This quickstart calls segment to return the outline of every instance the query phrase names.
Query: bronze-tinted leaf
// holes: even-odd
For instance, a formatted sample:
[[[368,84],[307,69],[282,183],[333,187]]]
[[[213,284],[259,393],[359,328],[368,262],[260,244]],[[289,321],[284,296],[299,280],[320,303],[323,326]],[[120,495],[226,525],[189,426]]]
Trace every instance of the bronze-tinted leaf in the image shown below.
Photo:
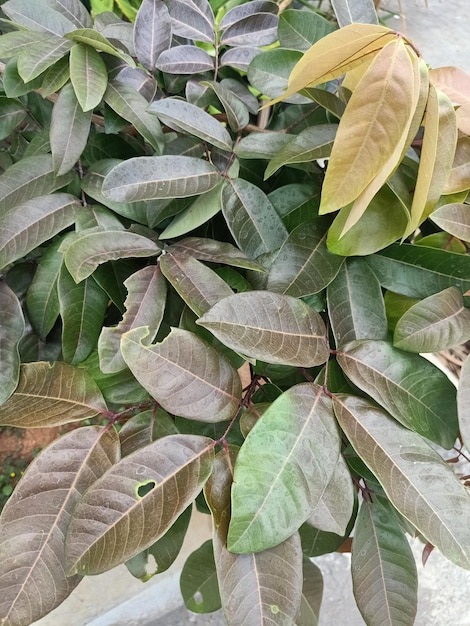
[[[0,521],[0,621],[4,625],[28,626],[51,611],[67,597],[81,580],[81,576],[68,577],[65,571],[64,539],[71,514],[84,492],[119,459],[119,440],[115,429],[105,429],[94,426],[72,431],[53,443],[36,458],[25,473],[3,511]]]
[[[234,350],[254,358],[271,363],[308,367],[324,363],[329,356],[325,336],[326,332],[323,320],[318,313],[303,302],[292,297],[264,291],[254,291],[236,294],[222,300],[213,306],[197,323],[208,329],[223,343]]]
[[[66,561],[68,574],[98,574],[124,562],[150,546],[164,534],[198,494],[212,469],[213,455],[212,440],[205,437],[186,435],[169,435],[127,456],[104,474],[84,495],[75,510],[68,529],[66,541]]]
[[[93,380],[84,369],[74,367],[65,363],[57,362],[52,365],[47,362],[26,363],[21,366],[19,382],[15,392],[6,403],[0,407],[0,424],[24,428],[36,428],[48,426],[55,426],[92,417],[107,410],[101,393]]]
[[[15,294],[6,283],[3,279],[0,283],[0,314],[1,318],[0,335],[0,405],[8,399],[14,391],[18,383],[20,368],[20,358],[18,347],[25,331],[25,323],[20,301]]]
[[[171,332],[160,344],[150,345],[145,343],[149,330],[145,328],[136,328],[124,334],[121,344],[122,355],[136,378],[149,393],[170,413],[192,419],[209,422],[218,422],[230,419],[237,410],[241,396],[241,382],[238,374],[226,357],[191,332],[175,328]]]
[[[417,528],[429,542],[435,546],[450,560],[463,568],[470,569],[470,498],[466,489],[449,466],[426,442],[422,437],[400,426],[382,410],[368,400],[351,396],[336,396],[333,400],[335,412],[341,427],[361,458],[377,477],[395,508]]]

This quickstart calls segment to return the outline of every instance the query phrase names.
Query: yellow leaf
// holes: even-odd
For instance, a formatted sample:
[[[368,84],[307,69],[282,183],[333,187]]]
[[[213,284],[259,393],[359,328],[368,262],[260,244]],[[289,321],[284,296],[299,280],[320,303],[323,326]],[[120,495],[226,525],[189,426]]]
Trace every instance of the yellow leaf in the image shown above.
[[[416,103],[415,83],[416,73],[405,45],[402,40],[395,40],[386,45],[377,55],[353,93],[339,124],[324,182],[320,210],[321,214],[333,212],[355,201],[386,166],[391,174],[392,157],[400,155],[406,138]]]
[[[412,103],[410,109],[410,117],[408,121],[403,127],[401,134],[392,153],[376,177],[371,181],[349,209],[347,218],[340,235],[341,238],[348,230],[352,228],[365,212],[371,201],[397,168],[408,148],[415,136],[423,116],[429,85],[427,68],[412,51],[408,50],[412,64],[413,72]]]
[[[417,179],[410,215],[410,222],[403,238],[413,233],[420,223],[432,213],[445,187],[451,170],[457,139],[457,126],[455,112],[451,101],[444,93],[439,91],[431,83],[424,120],[424,133]]]
[[[390,29],[377,25],[354,23],[330,33],[315,43],[303,56],[294,67],[290,76],[287,90],[283,95],[268,103],[270,105],[282,100],[307,87],[311,87],[339,77],[351,69],[366,61],[378,52],[389,42],[398,37],[396,33]]]
[[[458,139],[455,154],[453,165],[445,188],[443,194],[451,194],[470,189],[470,137],[463,136]]]
[[[430,71],[430,80],[436,87],[447,95],[454,104],[458,105],[457,114],[457,124],[460,131],[466,135],[470,135],[470,75],[465,72],[462,69],[452,66],[436,68]]]

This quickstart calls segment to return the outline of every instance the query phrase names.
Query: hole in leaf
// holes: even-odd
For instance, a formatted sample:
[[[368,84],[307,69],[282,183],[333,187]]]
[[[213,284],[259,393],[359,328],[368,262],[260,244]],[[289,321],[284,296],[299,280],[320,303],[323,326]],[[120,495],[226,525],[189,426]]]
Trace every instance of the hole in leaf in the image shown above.
[[[194,595],[193,597],[194,601],[197,605],[199,605],[203,603],[203,596],[201,592],[199,591],[197,591]]]
[[[144,482],[139,484],[136,489],[136,494],[138,498],[142,498],[146,495],[151,491],[153,490],[157,483],[153,480],[148,480]]]
[[[272,614],[276,614],[279,613],[280,610],[278,606],[276,605],[270,605],[270,609]]]

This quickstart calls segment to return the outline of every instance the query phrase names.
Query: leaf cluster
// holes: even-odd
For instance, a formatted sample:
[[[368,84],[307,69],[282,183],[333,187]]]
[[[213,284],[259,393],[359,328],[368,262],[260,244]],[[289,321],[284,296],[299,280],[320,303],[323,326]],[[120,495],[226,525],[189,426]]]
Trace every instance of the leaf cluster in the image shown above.
[[[199,613],[223,608],[227,624],[306,626],[317,623],[323,585],[321,571],[310,559],[353,543],[351,572],[356,601],[367,625],[413,624],[417,603],[417,572],[406,534],[419,536],[454,563],[470,570],[470,499],[464,477],[447,462],[449,449],[463,459],[470,441],[470,361],[464,364],[458,389],[426,356],[469,341],[470,158],[470,77],[457,68],[429,69],[406,37],[378,24],[372,1],[331,0],[340,29],[309,6],[292,7],[266,0],[244,2],[213,0],[93,0],[88,8],[78,0],[9,0],[1,5],[0,187],[0,425],[27,428],[80,423],[34,458],[0,516],[0,622],[6,626],[26,626],[57,607],[84,578],[126,563],[131,574],[144,580],[169,568],[180,551],[194,506],[212,516],[213,537],[190,556],[180,578],[186,606]]]

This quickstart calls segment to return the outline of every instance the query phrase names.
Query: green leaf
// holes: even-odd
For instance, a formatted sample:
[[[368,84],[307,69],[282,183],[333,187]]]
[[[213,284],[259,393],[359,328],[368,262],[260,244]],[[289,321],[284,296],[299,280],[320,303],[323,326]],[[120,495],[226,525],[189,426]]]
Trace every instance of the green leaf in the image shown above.
[[[239,143],[234,148],[234,152],[242,159],[271,159],[281,150],[295,138],[295,135],[288,134],[274,133],[252,132],[241,139]]]
[[[61,36],[68,32],[74,30],[74,23],[68,19],[62,14],[55,10],[48,4],[48,0],[35,0],[33,4],[30,0],[10,0],[7,2],[2,3],[2,10],[14,23],[31,30],[36,31],[42,31]]]
[[[450,287],[429,297],[410,307],[399,320],[395,328],[393,342],[395,347],[412,352],[438,352],[466,342],[470,339],[470,310],[465,308],[461,291],[456,287]]]
[[[101,392],[85,370],[58,361],[52,365],[47,362],[36,362],[21,365],[19,382],[16,390],[9,400],[0,407],[0,424],[23,428],[40,428],[48,426],[56,426],[93,417],[107,410]]]
[[[199,316],[203,315],[217,302],[225,297],[233,295],[233,291],[214,271],[193,257],[175,254],[169,252],[162,257],[160,261],[161,271],[189,307]]]
[[[142,65],[151,71],[155,69],[156,62],[160,54],[165,50],[169,48],[171,44],[172,34],[171,21],[167,6],[158,0],[143,0],[136,17],[134,28],[134,41],[135,51],[138,58]]]
[[[264,272],[264,268],[256,262],[249,259],[237,248],[229,243],[216,241],[211,239],[199,237],[189,237],[183,239],[172,245],[169,250],[188,255],[200,260],[221,264]]]
[[[19,483],[4,509],[0,523],[0,550],[2,554],[0,565],[1,594],[0,598],[0,613],[5,623],[27,626],[44,616],[66,599],[81,580],[81,576],[64,577],[63,566],[65,559],[64,540],[71,513],[87,488],[91,486],[97,476],[109,469],[119,458],[119,441],[115,429],[103,429],[95,426],[72,431],[54,442],[33,461]],[[41,596],[38,602],[38,588],[42,589]]]
[[[10,98],[18,98],[39,89],[42,83],[42,78],[38,77],[30,82],[25,83],[18,73],[18,58],[13,58],[8,61],[2,75],[3,89],[6,96]]]
[[[63,86],[67,83],[70,77],[69,64],[69,59],[64,57],[58,61],[45,72],[41,77],[42,81],[41,86],[38,92],[43,98],[45,98],[61,90]]]
[[[222,343],[236,351],[266,362],[303,367],[310,367],[324,363],[328,357],[325,326],[319,314],[301,301],[289,296],[263,291],[255,291],[236,294],[220,301],[201,317],[198,323],[212,332]]]
[[[135,67],[135,64],[131,56],[118,49],[101,33],[88,27],[84,29],[78,29],[71,32],[66,37],[76,43],[85,45],[86,47],[103,52],[122,59],[131,67]]]
[[[274,156],[269,163],[265,173],[265,178],[269,177],[284,165],[288,165],[294,163],[304,163],[330,156],[332,148],[338,127],[336,124],[324,124],[305,129],[296,136]]]
[[[147,328],[136,328],[126,333],[122,338],[121,347],[122,354],[128,366],[142,385],[166,410],[175,415],[212,423],[230,419],[237,411],[241,394],[241,384],[239,376],[226,357],[192,333],[172,327],[171,334],[158,344],[150,346],[147,342],[148,332]]]
[[[222,105],[227,115],[227,121],[232,131],[237,132],[241,131],[249,122],[249,110],[243,101],[232,91],[223,84],[215,81],[210,82],[205,82],[204,84],[210,87],[215,93],[218,99]]]
[[[126,311],[120,323],[112,328],[106,327],[102,329],[98,343],[98,348],[101,368],[104,373],[113,373],[126,369],[126,364],[121,353],[120,344],[122,335],[129,330],[142,326],[149,328],[149,342],[154,339],[162,321],[166,300],[166,283],[158,265],[152,265],[144,268],[136,272],[124,282],[128,295],[125,302]]]
[[[133,87],[117,81],[109,81],[104,97],[105,102],[120,116],[132,124],[141,136],[156,150],[160,150],[163,144],[163,136],[160,124],[156,116],[147,111],[148,105],[147,100],[137,91]]]
[[[100,54],[95,49],[83,44],[75,44],[70,51],[70,78],[78,101],[84,112],[92,110],[100,104],[106,91],[108,79],[106,67],[104,62]]]
[[[6,138],[25,120],[27,113],[22,103],[15,99],[8,98],[4,96],[0,96],[0,141]]]
[[[277,97],[283,94],[287,86],[289,77],[293,68],[302,57],[302,53],[295,50],[288,50],[278,48],[266,51],[254,57],[248,68],[248,79],[250,84],[263,94],[273,98]],[[310,101],[303,97],[296,94],[290,96],[286,102],[299,103],[306,103]]]
[[[463,484],[456,476],[448,464],[418,435],[400,426],[383,411],[367,400],[351,396],[333,397],[334,409],[341,427],[358,454],[379,480],[392,504],[430,543],[438,548],[447,559],[460,566],[470,570],[470,528],[467,522],[470,515],[470,498]]]
[[[209,540],[205,542],[188,557],[183,567],[180,578],[180,586],[183,599],[188,610],[197,613],[210,613],[221,608],[221,601],[219,592],[212,540]]]
[[[278,34],[280,45],[282,48],[298,50],[304,52],[310,48],[313,44],[334,30],[333,25],[316,12],[310,11],[287,10],[282,12],[279,19]]]
[[[347,465],[341,453],[338,457],[333,473],[320,498],[317,505],[307,519],[307,523],[325,532],[332,532],[342,537],[346,532],[350,520],[352,515],[355,502],[355,492],[350,473]]]
[[[0,200],[3,212],[12,207],[36,197],[48,194],[67,185],[71,180],[71,175],[56,176],[54,170],[51,157],[48,155],[40,155],[22,159],[8,168],[0,177]]]
[[[47,5],[51,7],[56,11],[62,14],[76,26],[76,28],[91,28],[92,24],[90,16],[81,0],[46,0]]]
[[[468,446],[470,442],[470,359],[467,357],[464,362],[463,366],[461,370],[460,379],[457,394],[457,400],[459,423],[461,435],[466,446]]]
[[[20,30],[18,31],[3,33],[0,39],[0,58],[5,59],[18,56],[21,52],[34,49],[35,44],[52,40],[60,40],[60,38],[48,33],[25,30]]]
[[[382,340],[387,338],[387,321],[383,297],[380,284],[364,259],[349,259],[342,266],[334,281],[328,287],[327,293],[329,317],[337,348],[351,341],[362,339],[375,339]]]
[[[309,221],[300,225],[291,232],[277,255],[270,268],[266,288],[271,291],[288,295],[298,298],[320,292],[334,279],[344,262],[344,258],[333,254],[328,251],[326,245],[326,232],[313,221]]]
[[[198,494],[211,471],[213,460],[213,442],[209,438],[187,435],[171,435],[156,441],[124,458],[97,480],[81,499],[72,516],[66,538],[66,568],[69,576],[75,573],[98,574],[114,567],[149,547],[164,534]],[[153,524],[143,523],[152,515]],[[166,506],[169,497],[173,503],[171,507]],[[154,513],[157,509],[160,513],[157,518]]]
[[[430,219],[441,228],[448,233],[466,242],[470,242],[470,213],[468,204],[454,203],[441,206],[430,215]]]
[[[220,175],[218,171],[211,163],[195,157],[177,156],[143,157],[131,158],[115,167],[106,177],[103,184],[103,193],[112,200],[120,202],[129,202],[162,198],[183,198],[201,194],[214,188],[220,181]]]
[[[176,559],[180,551],[184,541],[190,520],[192,511],[191,504],[176,520],[166,533],[156,542],[146,550],[127,562],[126,565],[131,573],[139,578],[144,582],[148,581],[153,575],[162,573],[168,569]],[[150,556],[154,558],[156,568],[154,572],[146,572],[147,561]],[[140,564],[140,571],[136,571],[136,566],[138,567],[139,563],[132,564],[133,559],[139,559]]]
[[[318,626],[319,615],[323,591],[323,578],[320,570],[309,558],[303,558],[303,579],[302,594],[300,608],[295,621],[296,626]]]
[[[50,36],[42,42],[37,42],[30,48],[21,52],[18,58],[18,73],[24,81],[26,83],[37,77],[63,57],[71,50],[72,44],[63,38]]]
[[[215,216],[222,209],[222,192],[225,182],[221,182],[212,189],[198,196],[194,202],[186,209],[176,216],[160,235],[160,239],[176,238],[193,230],[205,223]]]
[[[58,295],[63,328],[62,333],[62,350],[64,360],[74,365],[82,362],[96,346],[108,305],[108,296],[91,277],[86,279],[77,285],[64,264],[58,277]]]
[[[156,66],[160,71],[170,74],[188,74],[192,75],[203,72],[213,71],[214,67],[214,59],[205,50],[193,45],[180,45],[164,51],[159,55]]]
[[[168,4],[168,8],[172,24],[173,34],[181,37],[203,42],[214,43],[214,16],[209,2],[205,0],[173,0]]]
[[[366,259],[383,287],[397,293],[411,297],[424,298],[451,286],[455,286],[466,292],[470,287],[470,264],[470,258],[464,255],[436,249],[406,244],[400,245],[396,244]]]
[[[20,359],[18,347],[25,331],[25,323],[20,302],[14,292],[10,289],[3,279],[0,283],[0,309],[2,316],[2,324],[0,327],[0,405],[6,401],[14,391],[18,383],[20,367]]]
[[[238,455],[234,470],[234,483],[232,489],[232,513],[228,536],[228,550],[237,553],[258,552],[277,545],[291,536],[308,517],[316,506],[332,476],[338,458],[340,443],[339,436],[333,416],[330,399],[326,397],[321,387],[310,382],[293,387],[281,395],[262,415],[248,435]],[[279,502],[282,502],[283,516],[279,518]]]
[[[146,258],[160,254],[161,248],[151,239],[129,231],[119,230],[95,230],[94,228],[85,230],[78,234],[67,248],[65,252],[64,259],[67,268],[75,281],[79,282],[90,276],[99,265],[108,261],[126,258],[142,257]]]
[[[339,26],[343,27],[350,24],[355,23],[378,24],[377,14],[373,0],[330,0],[337,19]]]
[[[249,258],[255,258],[266,252],[270,252],[280,247],[286,239],[287,232],[282,222],[268,198],[260,188],[243,179],[238,178],[233,180],[223,188],[222,199],[223,213],[228,226],[237,244]]]
[[[360,508],[356,523],[352,544],[351,567],[354,594],[357,605],[366,623],[372,626],[392,626],[399,623],[404,626],[413,626],[417,610],[418,581],[415,560],[407,539],[401,527],[395,511],[386,500],[374,497],[374,502],[364,500]]]
[[[214,469],[205,486],[204,494],[213,516],[213,537],[214,553],[224,614],[229,626],[248,624],[252,626],[263,626],[269,623],[291,624],[299,606],[302,585],[301,574],[302,553],[298,534],[295,534],[279,545],[264,551],[253,554],[235,554],[228,551],[226,543],[230,514],[230,494],[233,480],[232,468],[236,460],[236,448],[232,445],[229,449],[230,461],[225,451],[221,451],[215,458]]]
[[[361,340],[348,343],[337,356],[339,364],[350,380],[369,395],[401,423],[407,427],[448,449],[454,445],[458,432],[456,399],[454,386],[445,374],[422,357],[395,349],[385,341]]]
[[[67,84],[63,87],[55,104],[52,113],[50,133],[50,142],[54,167],[58,175],[64,174],[71,170],[80,157],[87,144],[91,124],[92,112],[83,112],[71,84]]]
[[[49,246],[42,256],[38,264],[35,274],[26,294],[26,302],[28,318],[39,337],[44,340],[53,327],[60,313],[57,289],[57,283],[63,262],[63,255],[57,251],[62,242],[62,238],[57,240]]]
[[[5,211],[0,218],[0,269],[21,258],[58,233],[72,224],[79,205],[77,198],[68,194],[59,193],[50,195],[37,197]]]
[[[209,114],[195,105],[185,101],[174,98],[167,98],[155,101],[149,106],[148,110],[154,113],[159,118],[161,122],[176,130],[195,136],[223,150],[231,151],[232,147],[232,140],[226,128],[218,121]]]

